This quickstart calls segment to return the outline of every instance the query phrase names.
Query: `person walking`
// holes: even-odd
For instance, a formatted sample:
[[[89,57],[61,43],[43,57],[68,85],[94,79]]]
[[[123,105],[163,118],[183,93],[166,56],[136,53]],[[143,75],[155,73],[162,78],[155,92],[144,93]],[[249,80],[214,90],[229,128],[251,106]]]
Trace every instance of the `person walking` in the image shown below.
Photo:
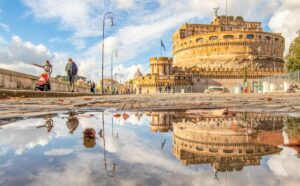
[[[76,76],[78,72],[78,68],[75,62],[70,58],[69,57],[68,62],[66,65],[65,70],[67,73],[70,84],[69,91],[74,92],[74,85]]]
[[[95,82],[92,82],[91,85],[91,90],[90,90],[92,94],[93,92],[95,95],[95,89],[96,87]]]

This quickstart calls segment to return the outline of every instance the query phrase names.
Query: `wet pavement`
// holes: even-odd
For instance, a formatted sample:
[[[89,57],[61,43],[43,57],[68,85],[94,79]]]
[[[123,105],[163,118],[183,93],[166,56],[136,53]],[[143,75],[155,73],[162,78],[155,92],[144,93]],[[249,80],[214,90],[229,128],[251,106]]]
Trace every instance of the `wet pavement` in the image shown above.
[[[294,113],[286,114],[263,112],[247,112],[237,111],[224,114],[224,110],[190,110],[131,112],[109,109],[103,112],[99,106],[98,110],[86,111],[82,108],[70,112],[66,111],[35,117],[20,118],[16,120],[2,119],[3,124],[0,130],[0,185],[62,185],[204,185],[297,185],[300,181],[300,174],[298,170],[300,166],[299,152],[300,136],[300,118],[290,117]]]
[[[231,110],[257,112],[269,112],[278,113],[299,115],[300,111],[300,94],[275,93],[273,94],[166,94],[144,95],[127,95],[105,96],[81,97],[49,98],[33,98],[19,97],[0,99],[0,119],[40,116],[49,113],[63,112],[73,110],[101,110],[104,108],[115,108],[119,110],[134,111],[172,110],[181,109],[207,109],[230,108]]]

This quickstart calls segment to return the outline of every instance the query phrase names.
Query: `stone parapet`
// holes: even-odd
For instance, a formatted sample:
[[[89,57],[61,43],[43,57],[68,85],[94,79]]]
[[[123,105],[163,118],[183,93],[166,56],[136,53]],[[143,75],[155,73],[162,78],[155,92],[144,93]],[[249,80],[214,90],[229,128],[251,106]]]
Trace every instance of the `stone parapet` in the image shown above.
[[[0,89],[22,90],[34,90],[35,88],[36,83],[39,78],[39,77],[23,73],[8,70],[4,69],[0,69]],[[68,92],[68,88],[69,84],[67,82],[63,82],[52,78],[50,79],[51,85],[51,91]],[[82,85],[78,85],[76,86],[75,87],[75,91],[79,93],[89,93],[90,91],[90,87],[88,86]]]

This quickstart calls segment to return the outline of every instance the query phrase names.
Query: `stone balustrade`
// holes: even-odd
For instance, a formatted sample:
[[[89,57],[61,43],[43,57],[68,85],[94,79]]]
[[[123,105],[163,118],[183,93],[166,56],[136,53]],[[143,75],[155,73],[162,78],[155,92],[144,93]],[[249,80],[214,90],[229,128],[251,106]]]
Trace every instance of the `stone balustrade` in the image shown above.
[[[0,67],[0,89],[22,90],[34,90],[35,88],[36,83],[39,78],[39,77],[31,75],[13,71],[2,69]],[[51,85],[51,91],[64,92],[68,92],[68,83],[57,80],[53,78],[50,79]],[[89,93],[91,88],[87,85],[78,85],[76,86],[75,87],[75,92],[82,93]]]

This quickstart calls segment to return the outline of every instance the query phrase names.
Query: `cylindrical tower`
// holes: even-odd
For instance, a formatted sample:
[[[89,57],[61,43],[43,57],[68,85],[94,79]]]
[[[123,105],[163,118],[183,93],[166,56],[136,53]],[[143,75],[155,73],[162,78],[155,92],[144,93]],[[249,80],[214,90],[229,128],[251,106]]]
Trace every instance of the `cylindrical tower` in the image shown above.
[[[211,24],[185,24],[177,31],[173,34],[173,49],[174,65],[178,67],[191,67],[196,66],[202,68],[243,68],[246,64],[248,67],[259,68],[283,68],[284,60],[285,39],[280,33],[264,32],[260,22],[252,22],[244,21],[243,17],[223,16],[217,16]]]
[[[150,58],[150,62],[151,74],[154,75],[170,75],[171,73],[172,62],[172,58],[164,57],[155,58],[157,57],[152,57]]]

